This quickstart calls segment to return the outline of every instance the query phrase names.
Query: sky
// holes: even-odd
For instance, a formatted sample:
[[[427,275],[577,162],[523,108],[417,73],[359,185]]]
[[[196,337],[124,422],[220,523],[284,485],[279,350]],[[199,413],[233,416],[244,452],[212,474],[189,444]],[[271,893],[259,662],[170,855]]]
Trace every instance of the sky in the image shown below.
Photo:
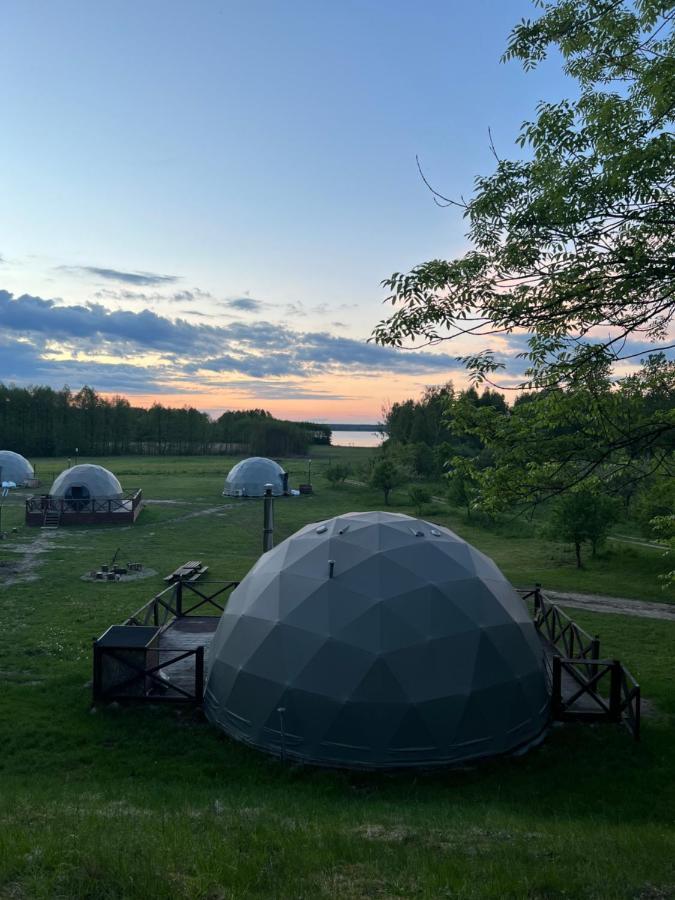
[[[555,60],[526,75],[517,63],[499,63],[510,30],[522,17],[537,15],[530,0],[200,0],[118,0],[114,3],[3,0],[0,46],[0,380],[6,383],[90,386],[105,394],[123,394],[136,404],[190,404],[217,416],[222,410],[263,407],[282,417],[335,422],[377,422],[385,405],[420,394],[426,385],[467,381],[456,355],[481,348],[454,343],[414,354],[366,343],[374,325],[387,314],[381,279],[431,258],[456,256],[468,248],[461,211],[436,207],[416,168],[417,154],[430,181],[448,196],[470,195],[474,177],[493,171],[488,128],[501,155],[515,155],[514,139],[539,100],[563,97],[570,90]],[[496,348],[511,355],[521,349],[516,340]]]

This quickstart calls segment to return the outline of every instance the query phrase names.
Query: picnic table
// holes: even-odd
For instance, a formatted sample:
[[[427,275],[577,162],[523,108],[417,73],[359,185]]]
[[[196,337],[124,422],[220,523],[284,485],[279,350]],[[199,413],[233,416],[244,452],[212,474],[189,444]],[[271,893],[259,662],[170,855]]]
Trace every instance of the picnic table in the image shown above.
[[[194,582],[204,575],[208,570],[208,566],[203,565],[200,561],[188,561],[180,566],[170,574],[165,577],[164,581],[169,584],[179,581],[188,582]]]

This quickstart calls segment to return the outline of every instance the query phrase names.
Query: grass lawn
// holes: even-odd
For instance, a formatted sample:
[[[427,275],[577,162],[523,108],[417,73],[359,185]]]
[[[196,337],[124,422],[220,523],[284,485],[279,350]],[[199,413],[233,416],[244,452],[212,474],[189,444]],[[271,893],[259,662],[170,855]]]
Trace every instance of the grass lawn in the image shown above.
[[[22,527],[22,502],[18,493],[2,504],[2,528],[19,527],[0,548],[0,898],[440,898],[639,898],[647,900],[675,897],[675,627],[672,623],[574,611],[582,626],[601,635],[605,651],[622,658],[640,681],[651,708],[640,745],[614,726],[553,728],[544,745],[526,756],[433,775],[374,776],[291,768],[229,741],[195,712],[176,708],[90,708],[91,638],[141,605],[162,587],[161,577],[187,559],[198,558],[210,565],[209,578],[241,578],[259,554],[262,540],[261,503],[222,498],[222,484],[231,459],[147,457],[105,461],[128,487],[142,486],[149,503],[134,528],[63,529],[50,534]],[[462,513],[438,505],[428,518],[448,524],[493,557],[515,584],[584,590],[668,602],[655,579],[666,563],[654,551],[616,545],[579,573],[568,550],[538,539],[526,522],[486,530],[466,523]],[[276,502],[276,541],[307,523],[343,511],[381,507],[381,498],[368,489],[349,485],[331,489],[320,475],[330,457],[362,462],[369,452],[360,448],[318,448],[311,468],[316,495]],[[130,584],[92,584],[79,577],[109,560],[119,546],[121,561],[138,560],[161,574]],[[288,461],[293,483],[305,479],[306,462]],[[410,512],[405,489],[394,493],[395,511]],[[54,461],[37,461],[40,474],[59,471]]]

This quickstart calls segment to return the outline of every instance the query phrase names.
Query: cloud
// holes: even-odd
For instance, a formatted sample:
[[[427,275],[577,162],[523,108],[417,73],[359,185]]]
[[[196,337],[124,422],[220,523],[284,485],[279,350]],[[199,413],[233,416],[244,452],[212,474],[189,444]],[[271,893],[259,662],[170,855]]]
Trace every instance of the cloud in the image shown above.
[[[57,267],[58,270],[78,275],[92,275],[97,277],[138,286],[153,286],[176,283],[180,280],[180,276],[158,274],[145,272],[127,272],[114,269],[91,266],[69,266],[64,265]]]
[[[212,293],[196,288],[169,293],[157,291],[148,292],[125,289],[100,288],[92,296],[97,299],[109,299],[121,301],[129,301],[147,303],[152,303],[156,301],[164,301],[170,303],[189,303],[212,298]]]
[[[302,332],[277,323],[262,321],[213,324],[207,315],[193,321],[161,315],[147,308],[139,311],[111,309],[98,302],[70,305],[26,294],[17,297],[0,289],[0,333],[3,337],[0,376],[26,382],[89,381],[101,389],[146,392],[153,389],[173,389],[177,382],[209,388],[220,384],[229,386],[237,377],[257,380],[256,384],[290,384],[304,383],[303,392],[316,394],[310,379],[326,375],[369,377],[384,373],[425,375],[431,373],[443,379],[459,368],[456,357],[441,353],[402,351],[324,332]],[[141,357],[160,361],[148,367]],[[20,347],[11,357],[8,346]],[[279,388],[281,396],[290,396],[287,389]],[[116,364],[100,361],[114,356]],[[196,311],[186,308],[185,315],[194,316]]]
[[[298,383],[288,380],[267,380],[259,379],[249,382],[219,379],[213,383],[220,389],[227,389],[228,393],[244,398],[251,399],[259,398],[269,400],[303,400],[307,399],[311,400],[322,399],[334,401],[352,400],[360,400],[360,397],[338,393],[333,390],[320,389],[303,382]]]
[[[216,333],[207,326],[194,326],[180,319],[174,321],[159,315],[147,309],[137,312],[125,310],[111,310],[100,304],[91,303],[86,305],[66,306],[56,305],[54,301],[24,294],[14,300],[10,293],[0,290],[0,327],[7,330],[24,333],[37,333],[60,339],[98,339],[106,343],[128,343],[149,349],[164,350],[172,353],[192,350],[201,338],[218,346]]]
[[[285,305],[285,311],[286,315],[296,317],[305,317],[311,314],[321,316],[325,316],[332,308],[326,303],[316,304],[312,306],[306,307],[302,301],[295,301]],[[345,309],[355,305],[340,304],[337,309]]]
[[[85,384],[95,385],[97,390],[113,392],[142,393],[157,391],[164,393],[180,393],[189,392],[189,388],[176,384],[176,375],[169,368],[157,367],[152,370],[127,363],[103,363],[90,360],[57,360],[49,358],[49,352],[43,344],[11,341],[0,337],[1,380],[6,383],[29,384],[47,384],[59,389],[65,383],[77,388]]]
[[[229,299],[222,301],[220,305],[239,311],[250,312],[256,312],[261,310],[264,305],[262,302],[250,297],[244,296]]]
[[[222,315],[214,313],[208,313],[194,309],[186,309],[177,311],[182,315],[192,316],[196,316],[202,318],[221,319]]]
[[[167,297],[172,302],[196,302],[205,299],[210,299],[214,296],[210,292],[202,290],[198,288],[193,288],[190,290],[177,291]]]

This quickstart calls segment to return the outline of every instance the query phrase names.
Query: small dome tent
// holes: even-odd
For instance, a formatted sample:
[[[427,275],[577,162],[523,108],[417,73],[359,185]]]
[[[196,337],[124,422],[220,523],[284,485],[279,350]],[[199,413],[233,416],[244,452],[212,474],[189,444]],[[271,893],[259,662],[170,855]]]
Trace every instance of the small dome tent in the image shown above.
[[[19,454],[15,452],[3,449],[0,453],[0,480],[4,482],[13,482],[18,485],[31,481],[35,477],[33,468],[29,461]]]
[[[549,699],[541,646],[523,601],[490,559],[447,529],[399,513],[371,512],[346,514],[321,523],[310,524],[263,555],[232,594],[211,644],[204,707],[208,718],[234,738],[271,753],[318,765],[380,769],[451,764],[523,749],[541,738],[548,723]]]
[[[227,475],[223,496],[246,497],[262,497],[265,493],[266,485],[271,483],[273,495],[280,496],[288,491],[288,476],[280,465],[271,459],[260,457],[250,457],[236,464]]]
[[[55,479],[50,491],[50,497],[70,501],[87,501],[91,499],[105,500],[121,499],[123,495],[121,484],[113,473],[101,466],[92,464],[80,464],[65,470]]]

